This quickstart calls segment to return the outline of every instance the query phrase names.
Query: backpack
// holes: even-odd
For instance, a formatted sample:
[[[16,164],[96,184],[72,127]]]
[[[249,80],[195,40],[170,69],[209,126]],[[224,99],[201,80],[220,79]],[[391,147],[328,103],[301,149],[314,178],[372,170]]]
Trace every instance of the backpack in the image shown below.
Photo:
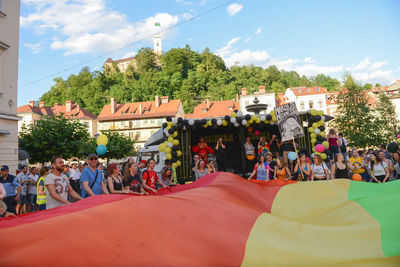
[[[347,152],[347,148],[343,138],[340,138],[341,142],[340,149],[341,153],[345,154]]]

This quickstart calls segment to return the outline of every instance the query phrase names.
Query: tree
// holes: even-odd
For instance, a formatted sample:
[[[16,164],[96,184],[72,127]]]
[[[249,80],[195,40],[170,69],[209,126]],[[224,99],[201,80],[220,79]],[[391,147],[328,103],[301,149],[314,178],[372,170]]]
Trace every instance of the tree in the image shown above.
[[[129,156],[136,151],[134,146],[135,142],[127,136],[118,132],[114,131],[102,131],[102,134],[105,134],[108,138],[108,142],[106,146],[107,148],[107,153],[99,157],[103,158],[107,158],[107,160],[114,159],[121,159],[125,158]],[[84,144],[82,149],[85,156],[91,153],[96,153],[97,143],[95,138],[91,138],[86,144]]]
[[[89,133],[86,125],[82,124],[77,120],[64,118],[62,114],[55,117],[46,117],[35,124],[32,124],[22,128],[22,130],[19,134],[19,144],[22,149],[28,152],[31,163],[41,162],[42,163],[50,161],[53,157],[61,155],[65,158],[69,158],[77,156],[81,156],[83,152],[81,148],[89,141]]]
[[[346,74],[344,78],[344,88],[338,96],[338,116],[334,119],[334,124],[340,132],[342,132],[349,142],[349,145],[364,148],[374,146],[378,146],[382,141],[379,132],[376,128],[376,118],[367,104],[368,98],[363,89],[353,78],[350,74]]]
[[[388,143],[393,141],[398,133],[400,129],[399,124],[399,120],[397,119],[396,112],[395,108],[389,97],[382,91],[379,95],[379,101],[378,106],[376,110],[377,118],[377,122],[380,127],[378,131],[381,135],[383,143]]]
[[[146,47],[148,48],[142,48],[140,49],[135,57],[136,63],[136,69],[139,74],[142,74],[148,72],[157,71],[157,55],[151,50],[153,49]]]

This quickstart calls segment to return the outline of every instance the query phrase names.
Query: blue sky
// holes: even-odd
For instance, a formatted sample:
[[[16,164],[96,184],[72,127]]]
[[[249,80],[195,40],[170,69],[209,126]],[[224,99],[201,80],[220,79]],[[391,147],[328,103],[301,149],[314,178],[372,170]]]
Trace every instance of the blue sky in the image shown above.
[[[134,55],[140,47],[152,47],[152,35],[158,31],[163,30],[163,50],[190,45],[193,50],[200,51],[207,47],[222,57],[229,67],[234,64],[247,65],[252,64],[264,67],[274,64],[281,69],[294,70],[303,75],[312,76],[321,73],[342,79],[344,72],[351,72],[362,84],[367,82],[389,85],[400,78],[400,0],[330,1],[306,1],[284,0],[279,1],[259,0],[236,1],[210,0],[157,0],[149,1],[127,0],[22,0],[20,38],[18,106],[27,104],[29,100],[38,100],[54,83],[52,78],[61,77],[67,78],[70,74],[77,73],[84,66],[89,66],[91,70],[101,70],[104,62],[108,57],[116,59]],[[162,27],[155,27],[153,22],[160,22]],[[207,12],[222,5],[223,6],[211,12]]]

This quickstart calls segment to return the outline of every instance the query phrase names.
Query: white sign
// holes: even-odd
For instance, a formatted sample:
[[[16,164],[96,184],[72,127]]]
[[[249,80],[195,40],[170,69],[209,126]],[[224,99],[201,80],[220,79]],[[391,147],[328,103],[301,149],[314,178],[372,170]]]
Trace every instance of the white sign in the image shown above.
[[[280,132],[282,137],[282,141],[286,141],[300,138],[304,137],[304,134],[302,124],[296,106],[294,102],[283,105],[274,108]]]

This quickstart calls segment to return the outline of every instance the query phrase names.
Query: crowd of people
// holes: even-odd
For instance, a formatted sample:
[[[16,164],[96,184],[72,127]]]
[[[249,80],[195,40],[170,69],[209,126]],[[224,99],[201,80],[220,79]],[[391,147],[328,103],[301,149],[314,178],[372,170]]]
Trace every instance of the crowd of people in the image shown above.
[[[71,203],[91,196],[103,194],[123,194],[148,195],[152,192],[156,194],[159,189],[177,185],[177,176],[171,160],[166,160],[161,173],[157,173],[154,169],[156,164],[155,159],[143,160],[137,163],[132,158],[123,164],[111,163],[105,168],[99,163],[97,154],[92,153],[87,157],[86,162],[66,165],[62,157],[54,157],[48,166],[40,168],[23,166],[16,176],[9,173],[9,168],[5,165],[1,166],[0,191],[0,216],[5,217],[53,208]],[[296,155],[295,159],[291,160],[290,153],[298,152],[298,145],[292,141],[281,142],[274,134],[269,141],[262,135],[256,146],[248,136],[245,141],[243,150],[245,154],[247,173],[248,179],[262,180],[266,181],[275,179],[280,180],[314,181],[336,179],[350,179],[356,176],[366,182],[383,183],[400,178],[400,151],[390,154],[386,149],[386,145],[381,145],[380,150],[359,150],[355,148],[348,149],[346,140],[340,132],[337,136],[336,131],[332,129],[328,136],[330,155],[329,159],[323,160],[320,154],[316,153],[310,155],[305,149],[301,149]],[[224,151],[227,147],[219,138],[215,148],[217,156],[216,163],[211,157],[207,157],[207,145],[202,139],[199,144],[200,153],[194,153],[192,169],[193,175],[192,180],[195,181],[208,174],[218,171],[225,171],[224,166],[225,160]]]

